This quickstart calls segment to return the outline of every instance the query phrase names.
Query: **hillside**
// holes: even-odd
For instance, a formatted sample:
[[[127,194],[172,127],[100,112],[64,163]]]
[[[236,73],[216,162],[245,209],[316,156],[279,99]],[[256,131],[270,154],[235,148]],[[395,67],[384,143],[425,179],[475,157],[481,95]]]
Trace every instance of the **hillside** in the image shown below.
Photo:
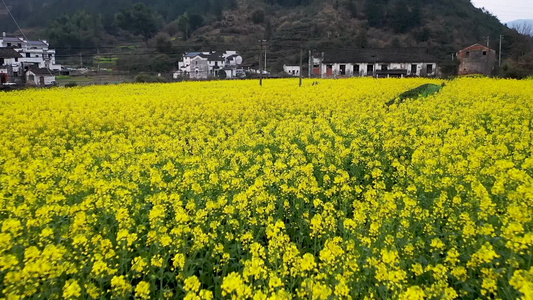
[[[461,47],[480,41],[486,36],[494,37],[492,46],[496,48],[496,39],[505,29],[498,19],[483,10],[475,8],[469,0],[430,1],[412,0],[297,0],[286,1],[276,0],[143,0],[147,7],[134,8],[137,0],[92,1],[74,0],[6,0],[20,24],[36,37],[47,38],[58,48],[93,48],[128,43],[142,44],[143,40],[151,47],[162,49],[167,54],[190,49],[232,48],[244,52],[250,63],[258,49],[258,40],[266,39],[270,55],[268,64],[278,71],[284,63],[296,63],[299,59],[300,46],[318,51],[333,48],[413,46],[433,48],[443,60]],[[0,8],[0,25],[11,31],[15,30],[9,17]],[[134,23],[139,15],[142,22]]]

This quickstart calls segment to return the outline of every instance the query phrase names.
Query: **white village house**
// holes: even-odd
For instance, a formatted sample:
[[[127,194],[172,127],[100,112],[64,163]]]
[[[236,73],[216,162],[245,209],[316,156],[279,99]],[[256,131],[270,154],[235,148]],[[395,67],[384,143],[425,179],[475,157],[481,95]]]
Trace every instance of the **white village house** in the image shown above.
[[[47,86],[54,85],[56,80],[54,73],[50,72],[50,70],[45,68],[39,68],[34,66],[28,68],[25,75],[26,77],[26,84],[32,86]]]
[[[20,64],[19,61],[22,57],[22,55],[14,50],[10,48],[0,48],[0,84],[5,85],[12,83],[17,83],[16,81],[19,75],[20,70],[19,67]]]
[[[243,58],[235,51],[212,51],[210,52],[189,52],[184,55],[182,61],[178,62],[178,69],[173,76],[175,80],[181,77],[198,80],[214,78],[229,79],[245,77],[244,71],[242,68]]]
[[[300,76],[300,66],[294,66],[284,65],[283,68],[284,72],[289,75],[292,76],[296,77]]]
[[[53,71],[57,71],[61,70],[61,65],[56,64],[56,50],[50,49],[47,41],[26,40],[25,38],[17,37],[9,37],[4,32],[0,38],[0,47],[2,56],[9,56],[8,53],[17,53],[16,57],[3,57],[3,62],[0,56],[0,72],[6,74],[10,77],[9,82],[19,84],[26,82],[31,85],[46,86],[55,84],[55,76]]]
[[[366,49],[340,50],[324,52],[322,57],[314,59],[314,67],[313,74],[318,75],[323,78],[354,77],[362,76],[385,77],[412,77],[416,76],[427,77],[435,77],[439,75],[437,59],[424,48],[383,48],[379,49]]]
[[[61,70],[61,65],[56,64],[56,51],[49,48],[49,43],[44,40],[37,41],[33,40],[26,40],[25,38],[17,37],[8,37],[4,32],[0,39],[0,47],[5,48],[12,48],[23,56],[20,60],[21,63],[36,65],[40,68],[47,68],[51,70]]]

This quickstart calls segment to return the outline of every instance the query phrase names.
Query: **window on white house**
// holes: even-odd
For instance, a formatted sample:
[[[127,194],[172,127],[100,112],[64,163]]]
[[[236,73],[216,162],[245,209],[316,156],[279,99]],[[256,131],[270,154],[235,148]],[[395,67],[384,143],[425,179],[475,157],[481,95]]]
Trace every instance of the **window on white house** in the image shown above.
[[[374,70],[374,65],[370,64],[368,65],[367,66],[367,73],[368,73],[372,74]]]
[[[433,73],[433,66],[432,64],[428,64],[427,67],[427,73],[429,74]]]
[[[26,58],[30,58],[31,57],[30,53],[26,53]]]
[[[5,59],[4,58],[0,58],[0,65],[4,65],[5,63]]]
[[[360,66],[359,64],[355,64],[353,67],[353,73],[355,74],[359,74],[360,72]]]
[[[386,71],[388,70],[388,65],[387,64],[383,64],[382,66],[381,64],[381,70]]]

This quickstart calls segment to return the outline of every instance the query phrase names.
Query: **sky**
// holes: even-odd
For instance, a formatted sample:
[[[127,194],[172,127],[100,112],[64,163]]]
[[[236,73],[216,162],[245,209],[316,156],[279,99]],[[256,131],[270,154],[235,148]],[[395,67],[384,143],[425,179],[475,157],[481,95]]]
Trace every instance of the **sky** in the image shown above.
[[[504,23],[512,21],[519,19],[533,19],[533,0],[472,0],[472,2],[475,6],[479,8],[483,7],[494,15],[497,16],[500,21]]]

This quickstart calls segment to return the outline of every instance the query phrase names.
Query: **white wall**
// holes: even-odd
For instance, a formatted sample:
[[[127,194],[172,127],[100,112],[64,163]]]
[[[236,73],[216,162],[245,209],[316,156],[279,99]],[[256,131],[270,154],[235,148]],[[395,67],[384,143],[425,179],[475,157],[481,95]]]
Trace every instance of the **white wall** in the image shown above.
[[[300,76],[300,67],[298,66],[288,66],[284,65],[284,72],[292,76]]]
[[[56,81],[55,76],[49,75],[36,75],[32,72],[30,71],[26,73],[27,78],[27,82],[29,83],[34,81],[35,85],[40,86],[40,78],[41,76],[44,77],[44,81],[45,85],[52,85]],[[33,75],[33,80],[31,80],[31,76]]]
[[[401,70],[399,69],[407,70],[407,76],[438,76],[437,63],[422,63],[424,62],[416,63],[378,63],[364,63],[356,64],[359,65],[359,73],[354,73],[354,63],[323,63],[321,69],[322,77],[346,77],[369,76],[374,75],[367,72],[368,65],[373,65],[373,72],[382,70],[382,65],[387,65],[387,70]],[[432,65],[433,72],[426,75],[427,66]],[[327,74],[327,68],[328,64],[332,66],[332,74],[330,75]],[[412,74],[411,69],[411,65],[416,65],[417,69],[416,73]],[[345,67],[345,75],[341,74],[341,67],[343,64]]]
[[[12,66],[14,67],[19,65],[20,58],[17,59],[13,58],[4,58],[4,65],[8,66]]]

